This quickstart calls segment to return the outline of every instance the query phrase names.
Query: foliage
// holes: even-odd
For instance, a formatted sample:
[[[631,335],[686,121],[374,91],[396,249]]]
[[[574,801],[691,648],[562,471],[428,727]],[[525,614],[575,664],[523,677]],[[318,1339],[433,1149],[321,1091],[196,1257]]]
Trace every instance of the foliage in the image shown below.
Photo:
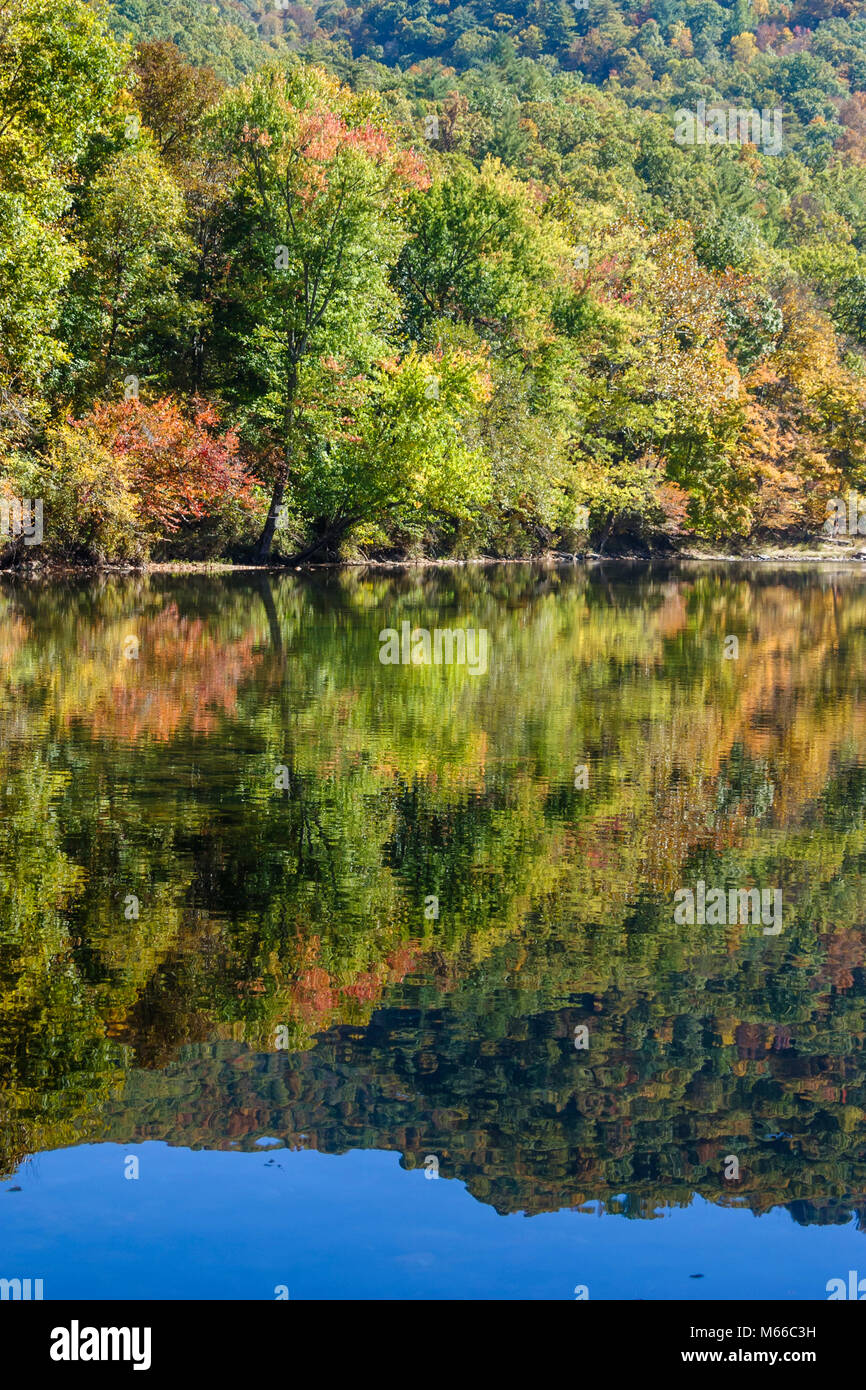
[[[63,559],[90,563],[109,560],[119,562],[142,561],[147,553],[140,499],[135,496],[128,473],[91,421],[82,424],[58,423],[48,429],[43,450],[36,456],[13,458],[9,471],[16,495],[43,499],[46,553]]]
[[[160,537],[198,529],[203,521],[216,526],[224,541],[235,536],[246,518],[247,530],[262,508],[256,481],[238,457],[238,437],[230,430],[220,434],[218,419],[211,405],[197,401],[191,418],[184,417],[170,398],[147,404],[134,400],[109,405],[98,403],[83,417],[49,426],[40,454],[19,454],[10,460],[9,480],[15,485],[11,495],[43,498],[45,546],[48,555],[82,561],[142,561]]]
[[[147,527],[152,531],[175,531],[183,523],[199,520],[223,506],[235,503],[255,507],[254,485],[256,481],[238,458],[238,437],[232,430],[218,434],[219,419],[211,406],[198,400],[192,418],[184,418],[174,401],[165,398],[149,405],[133,400],[114,405],[97,404],[78,427],[87,432],[92,430],[120,465],[135,495],[147,498]]]
[[[339,350],[364,370],[382,349],[389,304],[387,272],[404,236],[398,215],[406,186],[424,181],[423,165],[411,151],[402,151],[376,119],[372,101],[352,95],[319,70],[273,68],[225,98],[219,113],[219,133],[241,170],[227,220],[226,244],[231,262],[223,324],[234,346],[233,360],[246,374],[226,385],[279,456],[270,511],[259,552],[267,556],[287,481],[298,454],[302,461],[310,441],[309,419],[303,408],[306,360]]]
[[[63,291],[74,268],[80,263],[80,253],[64,226],[76,170],[93,135],[104,127],[122,79],[123,51],[103,32],[98,11],[75,0],[4,0],[0,7],[0,406],[8,391],[37,390],[47,369],[64,358],[66,347],[57,332]]]
[[[546,0],[519,0],[495,13],[481,0],[432,12],[419,0],[345,8],[297,3],[266,13],[244,0],[120,0],[102,7],[79,0],[7,0],[0,8],[0,154],[0,449],[11,465],[45,468],[51,431],[135,386],[188,419],[205,400],[236,433],[246,469],[269,486],[271,498],[254,554],[337,555],[343,545],[373,543],[381,553],[512,554],[660,541],[663,534],[736,545],[759,533],[804,535],[821,525],[829,497],[866,485],[866,119],[860,85],[866,78],[866,19],[855,0],[840,14],[799,3],[697,7],[675,0],[653,18],[598,0],[582,11]],[[732,143],[679,143],[678,119],[698,104],[782,116],[778,149],[753,125]],[[416,384],[435,360],[470,374],[472,389],[419,404]],[[253,541],[243,506],[223,534],[226,547]],[[148,505],[131,481],[140,515]]]

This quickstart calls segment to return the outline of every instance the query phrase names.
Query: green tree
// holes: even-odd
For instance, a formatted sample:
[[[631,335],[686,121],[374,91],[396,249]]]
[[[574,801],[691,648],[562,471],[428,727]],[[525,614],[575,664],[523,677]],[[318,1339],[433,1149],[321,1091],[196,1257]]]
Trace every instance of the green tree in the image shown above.
[[[80,0],[4,0],[0,8],[0,397],[5,404],[16,393],[37,390],[47,370],[65,356],[58,330],[62,292],[80,257],[64,220],[71,204],[77,169],[94,134],[106,126],[122,80],[125,52],[102,28],[103,11]]]
[[[319,69],[271,68],[226,98],[219,113],[219,129],[227,149],[242,165],[227,223],[226,244],[230,259],[226,328],[244,374],[230,383],[263,441],[267,441],[275,457],[271,503],[255,554],[267,559],[293,464],[300,465],[311,442],[312,415],[302,409],[303,378],[306,366],[328,352],[348,358],[362,371],[384,353],[384,333],[395,313],[388,275],[406,235],[401,216],[407,187],[424,179],[419,159],[399,146],[376,120],[376,102],[370,95],[354,96]]]
[[[566,248],[562,232],[555,224],[544,225],[527,187],[495,159],[487,159],[479,172],[460,161],[428,190],[413,194],[409,218],[411,237],[401,253],[396,276],[406,307],[407,329],[412,337],[435,340],[437,319],[467,324],[488,341],[495,341],[501,351],[531,339],[550,307],[563,270]]]
[[[466,433],[489,389],[482,357],[456,350],[432,355],[411,352],[400,361],[390,360],[351,384],[353,393],[340,395],[341,429],[332,429],[298,471],[292,498],[302,517],[312,518],[313,537],[300,556],[305,558],[334,543],[359,522],[375,528],[381,540],[389,539],[383,525],[422,535],[434,515],[459,523],[490,498],[491,484],[489,465],[482,450],[467,443]],[[332,398],[333,387],[318,395]]]
[[[78,230],[85,254],[84,266],[73,276],[65,320],[74,360],[70,370],[76,405],[116,381],[120,389],[126,376],[135,379],[130,388],[135,395],[147,376],[158,381],[166,364],[161,342],[188,325],[189,306],[184,306],[178,291],[179,278],[190,263],[193,247],[185,232],[186,211],[180,189],[144,134],[108,161],[93,180],[84,196]]]

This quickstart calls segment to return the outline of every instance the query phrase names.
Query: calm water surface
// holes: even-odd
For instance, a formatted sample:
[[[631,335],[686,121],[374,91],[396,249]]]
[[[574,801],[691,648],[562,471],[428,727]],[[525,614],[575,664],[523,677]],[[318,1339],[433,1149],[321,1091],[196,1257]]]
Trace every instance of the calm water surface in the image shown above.
[[[543,569],[510,567],[418,573],[136,578],[0,589],[0,1277],[42,1277],[46,1297],[205,1298],[396,1298],[635,1298],[826,1299],[826,1281],[866,1267],[866,578],[853,571]],[[379,632],[402,626],[487,632],[487,671],[460,665],[382,665]],[[674,895],[703,881],[711,887],[782,890],[781,931],[750,921],[677,924]]]

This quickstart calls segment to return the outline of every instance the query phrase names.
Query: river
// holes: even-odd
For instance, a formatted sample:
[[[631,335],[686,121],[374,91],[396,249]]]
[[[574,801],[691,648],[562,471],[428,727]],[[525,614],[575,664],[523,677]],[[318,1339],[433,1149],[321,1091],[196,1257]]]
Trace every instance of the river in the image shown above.
[[[219,576],[158,574],[0,587],[0,1276],[40,1278],[47,1298],[825,1299],[828,1282],[866,1263],[866,973],[866,581],[856,568],[506,566]]]

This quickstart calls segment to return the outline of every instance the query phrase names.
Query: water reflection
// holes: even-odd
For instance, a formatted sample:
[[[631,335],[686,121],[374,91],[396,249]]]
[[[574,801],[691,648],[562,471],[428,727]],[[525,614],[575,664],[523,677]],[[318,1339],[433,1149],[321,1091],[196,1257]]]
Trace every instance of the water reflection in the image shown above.
[[[702,1197],[762,1212],[783,1204],[799,1224],[835,1224],[866,1212],[863,972],[866,829],[866,586],[858,574],[709,569],[595,572],[510,566],[401,574],[207,578],[155,577],[2,589],[0,717],[0,1173],[9,1174],[26,1154],[99,1139],[160,1138],[191,1147],[253,1147],[262,1136],[338,1154],[351,1147],[397,1150],[408,1168],[436,1154],[441,1178],[460,1177],[476,1199],[504,1212],[604,1206],[637,1218]],[[783,930],[768,936],[757,923],[676,925],[673,895],[698,883],[782,890]],[[382,665],[378,634],[407,620],[417,627],[485,630],[489,667]],[[729,1155],[740,1164],[736,1183],[724,1177]]]

